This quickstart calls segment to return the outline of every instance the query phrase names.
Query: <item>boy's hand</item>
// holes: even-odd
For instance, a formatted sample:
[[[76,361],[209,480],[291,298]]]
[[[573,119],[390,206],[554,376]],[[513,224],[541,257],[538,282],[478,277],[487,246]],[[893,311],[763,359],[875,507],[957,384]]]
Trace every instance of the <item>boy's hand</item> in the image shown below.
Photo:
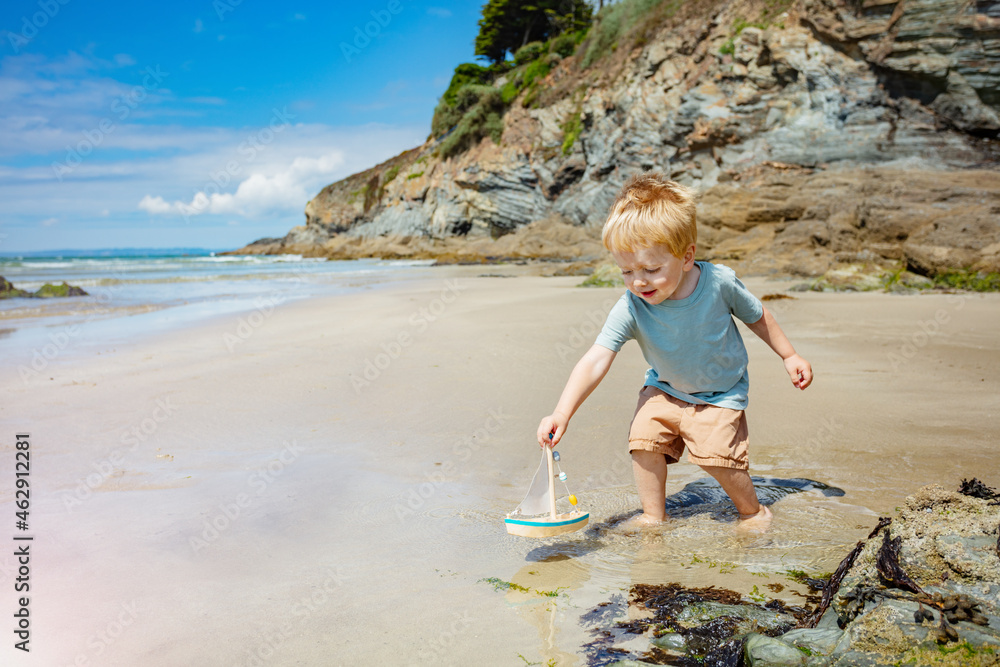
[[[803,391],[812,383],[813,375],[811,364],[796,353],[784,360],[784,364],[793,385]]]
[[[538,427],[537,436],[540,446],[544,446],[548,445],[554,447],[559,443],[568,426],[568,419],[562,414],[557,412],[542,419]],[[552,436],[550,440],[550,433]]]

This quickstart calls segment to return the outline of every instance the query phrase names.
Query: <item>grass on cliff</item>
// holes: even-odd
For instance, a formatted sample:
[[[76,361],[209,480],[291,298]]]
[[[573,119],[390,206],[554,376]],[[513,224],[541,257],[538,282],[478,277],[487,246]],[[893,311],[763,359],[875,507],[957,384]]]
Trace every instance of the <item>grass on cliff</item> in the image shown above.
[[[661,19],[671,17],[683,4],[682,0],[621,0],[602,9],[598,14],[591,29],[586,48],[581,63],[582,68],[586,69],[616,50],[631,38],[634,42],[629,46],[640,46],[645,44]]]
[[[518,99],[523,107],[543,106],[553,102],[566,91],[544,91],[540,83],[563,59],[575,56],[580,58],[581,70],[590,67],[623,44],[631,48],[644,45],[664,20],[674,15],[683,4],[683,0],[622,0],[604,8],[589,29],[562,33],[544,42],[531,42],[518,49],[513,60],[484,67],[474,63],[463,63],[456,67],[452,79],[434,111],[431,132],[432,136],[441,140],[437,152],[445,158],[459,154],[487,136],[499,144],[502,133],[503,117],[507,109]],[[563,153],[568,155],[582,128],[575,115],[564,126]],[[499,89],[493,85],[502,77],[506,77]],[[782,3],[787,0],[769,0]]]
[[[496,143],[500,142],[503,126],[503,117],[510,104],[521,95],[521,106],[530,106],[536,102],[540,82],[562,59],[573,54],[586,34],[581,31],[561,34],[545,42],[530,42],[517,51],[512,62],[485,67],[472,63],[464,63],[456,67],[451,81],[433,113],[431,135],[442,140],[437,151],[445,158],[462,153],[487,135]],[[499,89],[493,85],[502,76],[507,78]]]
[[[443,119],[435,112],[435,125],[447,124],[451,131],[446,132],[437,149],[438,153],[445,158],[461,153],[488,135],[496,143],[500,143],[503,127],[502,118],[505,108],[500,91],[492,86],[472,84],[466,84],[456,93],[456,105],[442,112]]]

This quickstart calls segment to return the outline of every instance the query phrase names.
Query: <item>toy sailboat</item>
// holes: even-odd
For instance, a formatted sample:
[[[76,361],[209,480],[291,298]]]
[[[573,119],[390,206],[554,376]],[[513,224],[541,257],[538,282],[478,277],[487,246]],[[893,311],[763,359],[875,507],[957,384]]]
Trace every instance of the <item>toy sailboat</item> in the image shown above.
[[[567,513],[557,514],[556,506],[554,462],[559,461],[559,454],[547,446],[542,448],[542,460],[533,478],[527,494],[515,510],[508,514],[505,520],[507,532],[511,534],[526,537],[549,537],[576,531],[586,526],[589,521],[589,514],[575,509],[577,502],[576,497],[567,491],[569,501],[575,508]],[[558,476],[561,481],[565,482],[567,476],[560,470]]]

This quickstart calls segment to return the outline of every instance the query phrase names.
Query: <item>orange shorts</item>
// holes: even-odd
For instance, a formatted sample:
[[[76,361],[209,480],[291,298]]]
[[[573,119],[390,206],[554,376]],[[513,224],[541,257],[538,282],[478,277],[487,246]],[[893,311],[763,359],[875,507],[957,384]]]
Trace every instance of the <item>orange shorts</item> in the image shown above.
[[[748,452],[748,430],[744,411],[709,405],[688,403],[667,394],[655,387],[645,386],[641,391],[629,435],[629,451],[642,450],[664,454],[668,463],[677,463],[686,446],[688,451],[688,461],[701,466],[713,466],[744,470],[749,469]]]

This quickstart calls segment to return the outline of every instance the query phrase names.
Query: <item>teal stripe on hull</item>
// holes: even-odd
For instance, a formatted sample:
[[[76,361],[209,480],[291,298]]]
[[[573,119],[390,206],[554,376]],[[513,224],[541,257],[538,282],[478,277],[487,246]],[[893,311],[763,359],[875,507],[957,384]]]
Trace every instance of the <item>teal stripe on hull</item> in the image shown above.
[[[589,513],[588,513],[570,520],[558,522],[544,521],[539,520],[531,521],[527,520],[505,519],[505,523],[528,526],[541,527],[551,527],[567,525],[578,523],[589,518]]]

